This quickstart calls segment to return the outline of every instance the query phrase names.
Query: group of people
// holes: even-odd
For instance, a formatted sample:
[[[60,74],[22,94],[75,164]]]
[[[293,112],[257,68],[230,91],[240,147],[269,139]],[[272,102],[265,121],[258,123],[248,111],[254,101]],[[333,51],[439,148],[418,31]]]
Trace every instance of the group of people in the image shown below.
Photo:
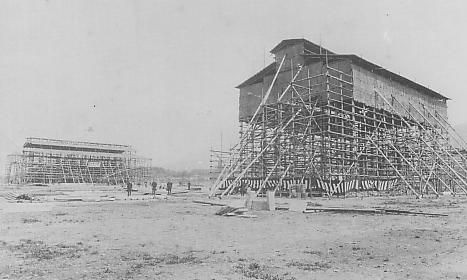
[[[132,195],[133,185],[130,181],[131,180],[127,180],[126,184],[127,196],[129,197]],[[173,184],[170,180],[166,183],[166,186],[167,194],[170,195],[172,194],[172,190]],[[156,194],[157,189],[158,185],[156,181],[152,181],[151,185],[152,195],[155,196]],[[191,182],[188,182],[187,186],[189,191],[191,188]],[[147,186],[147,182],[146,181],[145,186]],[[160,185],[160,188],[162,188],[162,185]]]

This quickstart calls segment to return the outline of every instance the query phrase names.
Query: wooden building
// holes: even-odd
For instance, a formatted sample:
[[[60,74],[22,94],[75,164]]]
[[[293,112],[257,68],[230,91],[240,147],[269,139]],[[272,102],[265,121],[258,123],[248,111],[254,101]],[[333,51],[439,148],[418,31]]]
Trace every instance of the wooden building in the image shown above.
[[[259,192],[269,188],[278,191],[290,191],[292,185],[303,184],[308,193],[321,192],[328,196],[373,191],[397,194],[409,193],[418,197],[431,194],[438,195],[442,192],[467,193],[467,172],[465,168],[465,155],[459,152],[467,146],[447,122],[447,97],[424,86],[355,55],[349,54],[338,54],[304,39],[289,39],[281,42],[271,50],[275,61],[239,85],[239,106],[240,142],[231,152],[231,160],[224,160],[224,165],[212,187],[213,196],[220,189],[223,196],[233,192],[243,185],[247,185]]]

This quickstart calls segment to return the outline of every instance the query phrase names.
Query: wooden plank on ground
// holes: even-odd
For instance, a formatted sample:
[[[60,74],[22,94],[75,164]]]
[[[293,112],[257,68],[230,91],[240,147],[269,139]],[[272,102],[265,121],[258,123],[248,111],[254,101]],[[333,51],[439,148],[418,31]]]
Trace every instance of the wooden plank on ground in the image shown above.
[[[214,206],[227,206],[227,204],[225,203],[215,202],[207,201],[197,200],[193,200],[194,203],[209,205]]]
[[[344,208],[330,207],[332,208],[326,207],[307,207],[303,213],[329,212],[342,213],[348,213],[371,214],[390,214],[395,215],[399,214],[410,215],[415,215],[436,216],[448,216],[447,214],[433,213],[421,212],[405,210],[394,209],[376,208]]]

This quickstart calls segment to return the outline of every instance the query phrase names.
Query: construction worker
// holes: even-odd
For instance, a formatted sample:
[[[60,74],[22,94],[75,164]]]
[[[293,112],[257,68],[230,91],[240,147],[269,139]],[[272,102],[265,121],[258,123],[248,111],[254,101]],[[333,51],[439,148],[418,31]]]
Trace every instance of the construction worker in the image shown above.
[[[152,195],[155,196],[155,193],[157,189],[157,182],[153,181],[151,184],[152,188]]]
[[[128,179],[127,184],[127,196],[130,197],[132,193],[132,184]]]
[[[167,193],[169,196],[172,192],[172,182],[169,180],[167,183]]]
[[[245,183],[242,181],[240,183],[240,193],[242,197],[245,195],[247,190],[246,189]]]

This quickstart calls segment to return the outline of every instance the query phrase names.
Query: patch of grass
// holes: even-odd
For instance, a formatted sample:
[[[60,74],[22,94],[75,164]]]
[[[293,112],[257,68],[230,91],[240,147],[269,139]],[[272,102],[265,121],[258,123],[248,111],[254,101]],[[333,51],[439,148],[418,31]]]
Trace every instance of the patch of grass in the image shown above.
[[[324,206],[322,204],[314,202],[309,202],[308,201],[307,206],[312,207],[317,207]]]
[[[212,254],[223,254],[227,252],[224,250],[219,251],[213,250],[209,252]]]
[[[259,264],[255,262],[251,262],[253,263],[245,264],[239,264],[235,266],[236,273],[237,272],[241,274],[245,277],[254,279],[271,280],[295,280],[296,278],[294,277],[284,278],[284,276],[279,275],[268,272],[269,269],[265,266]]]
[[[184,264],[189,263],[193,264],[200,263],[202,262],[191,253],[188,254],[179,256],[179,255],[172,254],[168,254],[157,258],[164,263],[169,265],[178,264]]]
[[[9,246],[10,251],[15,252],[19,251],[24,254],[24,258],[31,258],[36,259],[40,261],[45,260],[51,260],[57,258],[62,257],[70,259],[77,258],[81,257],[82,252],[89,250],[83,246],[75,245],[61,244],[53,245],[49,245],[41,241],[35,241],[27,239],[21,239],[19,245]]]
[[[195,256],[192,251],[188,251],[183,253],[179,255],[175,254],[166,254],[154,256],[147,252],[129,252],[120,256],[121,260],[129,264],[126,270],[125,275],[126,278],[130,278],[139,273],[143,268],[148,267],[162,265],[195,264],[201,263],[203,261]]]
[[[403,201],[392,199],[391,200],[387,200],[383,202],[383,204],[388,205],[413,205],[414,203],[410,201]]]
[[[129,252],[120,256],[121,260],[128,264],[128,266],[125,273],[125,277],[128,279],[132,278],[132,276],[138,274],[144,267],[155,266],[161,263],[160,262],[160,261],[149,254],[150,253],[144,252],[143,253],[137,252]]]
[[[34,218],[22,218],[22,222],[25,223],[29,224],[30,223],[35,223],[42,222],[38,219]]]
[[[58,223],[84,223],[84,220],[72,219],[65,219],[58,221]]]
[[[186,252],[179,255],[175,254],[165,254],[157,256],[153,256],[147,252],[141,253],[138,252],[134,253],[129,253],[121,256],[121,261],[142,261],[146,264],[143,266],[153,266],[159,264],[175,265],[176,264],[195,264],[202,263],[202,260],[194,256],[193,252]]]
[[[316,255],[321,256],[323,253],[321,251],[313,250],[306,250],[304,251],[303,252],[303,253],[312,255]]]
[[[296,267],[299,269],[307,271],[313,271],[326,270],[332,267],[330,265],[328,262],[315,261],[313,262],[299,261],[294,261],[287,263],[288,268],[289,267]]]

